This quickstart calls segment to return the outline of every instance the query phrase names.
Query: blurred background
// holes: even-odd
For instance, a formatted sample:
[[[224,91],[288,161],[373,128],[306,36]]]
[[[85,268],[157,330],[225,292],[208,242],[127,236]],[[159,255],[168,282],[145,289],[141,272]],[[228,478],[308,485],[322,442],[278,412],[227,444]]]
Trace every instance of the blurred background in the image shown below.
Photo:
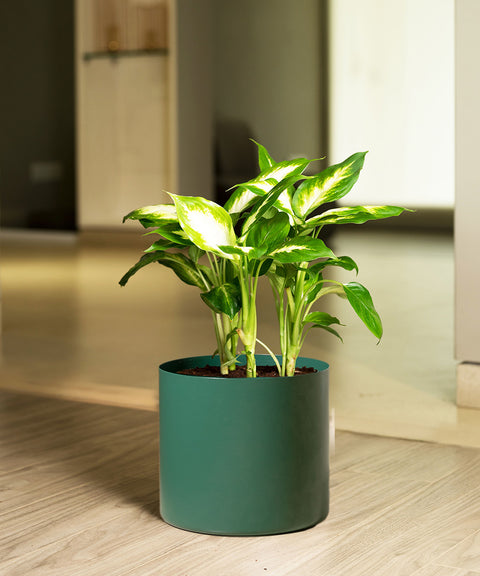
[[[474,442],[458,422],[477,420],[457,410],[454,347],[454,270],[453,229],[455,194],[455,0],[194,0],[3,0],[0,9],[3,130],[0,139],[0,288],[2,292],[2,387],[154,409],[155,365],[173,356],[209,353],[204,334],[210,332],[209,317],[190,287],[179,286],[168,270],[145,270],[123,290],[116,281],[135,262],[148,242],[133,223],[122,224],[122,217],[135,207],[167,201],[164,190],[208,197],[224,203],[228,187],[257,174],[254,139],[264,144],[277,161],[302,156],[318,159],[312,170],[343,160],[355,151],[369,150],[359,182],[345,201],[351,204],[396,204],[416,211],[387,223],[366,225],[360,234],[353,226],[334,233],[332,245],[359,261],[361,281],[369,282],[386,325],[386,338],[379,348],[355,322],[344,347],[316,334],[305,351],[339,365],[336,387],[337,423],[343,428],[387,434],[446,439],[458,434],[458,442]],[[275,340],[275,315],[266,307],[264,332]],[[472,1],[457,0],[465,9],[465,26]],[[480,361],[459,353],[458,360]]]
[[[1,228],[84,230],[94,227],[120,227],[123,215],[139,203],[160,202],[162,189],[188,192],[192,185],[205,196],[223,195],[223,183],[256,169],[254,148],[247,138],[259,139],[278,160],[303,155],[333,163],[359,150],[370,150],[366,169],[350,200],[360,203],[400,204],[452,213],[454,201],[454,0],[399,1],[386,3],[379,0],[303,0],[294,3],[287,0],[185,1],[151,0],[7,1],[0,4],[2,41],[1,64],[4,87],[0,103],[5,113],[1,144],[2,171]]]

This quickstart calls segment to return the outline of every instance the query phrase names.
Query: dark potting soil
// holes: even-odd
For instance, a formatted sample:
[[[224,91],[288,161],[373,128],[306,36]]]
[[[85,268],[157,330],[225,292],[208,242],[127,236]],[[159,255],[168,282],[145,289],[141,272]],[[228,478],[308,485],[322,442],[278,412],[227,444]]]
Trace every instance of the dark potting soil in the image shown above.
[[[217,366],[206,365],[205,367],[190,368],[178,371],[179,374],[192,375],[197,376],[233,378],[242,378],[246,377],[246,366],[239,366],[227,375],[221,375],[219,367]],[[268,366],[257,366],[257,377],[278,377],[279,375],[276,367]],[[316,369],[309,367],[300,367],[295,369],[295,375],[300,374],[304,374],[316,372]]]

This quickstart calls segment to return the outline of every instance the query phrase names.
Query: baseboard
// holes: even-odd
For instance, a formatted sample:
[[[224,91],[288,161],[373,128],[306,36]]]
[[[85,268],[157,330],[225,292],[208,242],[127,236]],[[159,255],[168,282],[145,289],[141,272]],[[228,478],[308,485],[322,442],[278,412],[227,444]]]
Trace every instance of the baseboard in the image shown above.
[[[480,364],[466,362],[462,362],[457,367],[457,405],[463,407],[480,409]]]

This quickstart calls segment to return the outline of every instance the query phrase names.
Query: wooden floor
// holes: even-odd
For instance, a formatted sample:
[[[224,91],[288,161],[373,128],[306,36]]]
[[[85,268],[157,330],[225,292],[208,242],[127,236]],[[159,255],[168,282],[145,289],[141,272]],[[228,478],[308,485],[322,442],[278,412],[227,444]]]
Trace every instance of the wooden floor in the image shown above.
[[[199,298],[198,289],[180,283],[171,270],[157,266],[144,268],[124,289],[118,285],[118,279],[133,264],[150,241],[137,234],[74,234],[3,232],[0,236],[0,277],[3,323],[2,348],[0,355],[0,389],[151,410],[156,410],[157,367],[160,362],[187,355],[210,354],[215,347],[211,316]],[[475,447],[480,447],[480,410],[458,408],[455,401],[456,390],[453,318],[453,239],[448,233],[420,233],[402,230],[362,230],[339,230],[330,241],[337,254],[350,254],[360,266],[358,280],[370,288],[386,329],[380,346],[342,300],[326,297],[326,310],[342,320],[344,344],[323,331],[310,331],[302,353],[330,363],[331,394],[338,429],[349,431]],[[268,285],[262,284],[259,295],[259,337],[274,350],[279,350],[275,314]]]
[[[337,433],[336,452],[332,459],[331,490],[331,512],[326,521],[309,530],[287,535],[251,538],[217,537],[184,532],[163,523],[158,514],[158,468],[157,415],[152,412],[0,392],[0,575],[5,576],[253,576],[267,574],[274,576],[480,576],[480,450],[341,432]]]

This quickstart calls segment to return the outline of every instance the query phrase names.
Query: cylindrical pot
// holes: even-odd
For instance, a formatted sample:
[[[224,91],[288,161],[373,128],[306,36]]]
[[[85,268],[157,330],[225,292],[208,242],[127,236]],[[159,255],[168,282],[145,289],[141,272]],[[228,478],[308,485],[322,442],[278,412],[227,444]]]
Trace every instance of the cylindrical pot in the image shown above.
[[[194,376],[178,374],[179,370],[215,363],[209,355],[166,362],[160,366],[159,404],[160,408],[160,509],[162,518],[172,526],[196,532],[223,535],[260,535],[284,533],[311,527],[327,517],[329,504],[329,448],[328,363],[300,357],[296,365],[315,367],[316,372],[286,377],[231,378]],[[273,363],[269,356],[257,356],[257,365]]]

